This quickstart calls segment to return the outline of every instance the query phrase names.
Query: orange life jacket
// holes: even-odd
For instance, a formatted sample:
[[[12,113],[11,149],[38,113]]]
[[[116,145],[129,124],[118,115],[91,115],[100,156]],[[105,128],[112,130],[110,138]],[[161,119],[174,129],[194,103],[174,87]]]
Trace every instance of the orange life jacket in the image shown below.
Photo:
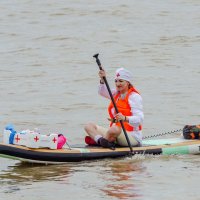
[[[139,94],[139,92],[133,87],[131,87],[128,91],[128,92],[125,97],[124,99],[120,98],[118,97],[120,97],[120,93],[117,93],[114,97],[115,102],[119,112],[123,114],[125,116],[132,116],[135,114],[131,112],[131,108],[128,101],[129,97],[132,93],[136,93]],[[130,123],[126,122],[123,122],[124,126],[127,131],[134,131],[135,128],[132,126],[128,124]],[[111,118],[113,119],[114,117],[112,113],[112,110],[114,106],[112,102],[113,101],[111,101],[108,107],[108,111]],[[120,122],[117,122],[116,125],[121,127],[121,126]],[[142,126],[140,124],[139,129],[140,130],[142,130]],[[112,126],[113,122],[111,122],[110,126]]]

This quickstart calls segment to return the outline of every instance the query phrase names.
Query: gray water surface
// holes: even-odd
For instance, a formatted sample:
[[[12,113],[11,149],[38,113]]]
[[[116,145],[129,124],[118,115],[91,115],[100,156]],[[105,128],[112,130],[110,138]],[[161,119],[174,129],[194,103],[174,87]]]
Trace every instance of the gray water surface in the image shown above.
[[[200,2],[196,0],[169,0],[165,1],[157,0],[126,0],[122,1],[114,0],[107,1],[75,0],[60,1],[50,0],[39,1],[21,0],[0,0],[0,95],[0,127],[2,131],[6,124],[13,123],[17,130],[39,128],[42,133],[57,132],[63,133],[67,137],[70,144],[83,143],[85,134],[82,126],[89,121],[93,121],[108,127],[107,114],[108,101],[98,96],[97,91],[98,79],[98,68],[92,56],[96,53],[100,53],[99,57],[106,71],[109,84],[112,88],[114,84],[113,78],[115,70],[119,67],[124,67],[132,71],[134,75],[134,84],[141,93],[143,98],[145,119],[143,132],[145,136],[165,132],[182,128],[186,124],[198,124],[200,117],[199,109],[200,105],[200,33]],[[198,189],[200,160],[199,156],[187,156],[163,156],[130,158],[76,163],[54,166],[27,165],[17,161],[0,158],[0,199],[14,199],[46,200],[65,199],[122,199],[157,200],[180,199],[195,200],[199,199]]]

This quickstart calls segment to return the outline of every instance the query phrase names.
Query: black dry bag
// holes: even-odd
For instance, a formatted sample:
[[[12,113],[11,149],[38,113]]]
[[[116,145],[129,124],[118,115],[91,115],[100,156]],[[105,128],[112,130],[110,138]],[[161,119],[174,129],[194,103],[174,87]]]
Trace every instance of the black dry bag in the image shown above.
[[[185,139],[200,139],[200,125],[185,125],[183,129],[183,135]]]

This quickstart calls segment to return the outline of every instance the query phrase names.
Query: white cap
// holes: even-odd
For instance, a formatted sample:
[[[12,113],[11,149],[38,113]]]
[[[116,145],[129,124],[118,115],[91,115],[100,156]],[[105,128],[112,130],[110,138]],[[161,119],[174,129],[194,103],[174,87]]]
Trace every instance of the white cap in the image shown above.
[[[116,70],[115,80],[118,79],[126,80],[127,81],[131,83],[132,81],[132,73],[129,71],[123,68],[120,68]]]

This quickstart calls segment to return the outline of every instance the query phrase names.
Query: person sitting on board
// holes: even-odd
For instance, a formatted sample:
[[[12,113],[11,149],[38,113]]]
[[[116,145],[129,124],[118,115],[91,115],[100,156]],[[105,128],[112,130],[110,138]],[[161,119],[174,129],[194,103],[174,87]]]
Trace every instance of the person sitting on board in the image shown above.
[[[128,146],[126,138],[119,121],[122,120],[131,144],[133,146],[141,146],[142,142],[142,126],[144,117],[143,110],[142,98],[139,93],[132,84],[132,76],[131,72],[123,68],[119,68],[116,72],[115,79],[115,83],[116,89],[112,89],[112,94],[119,112],[117,115],[112,101],[111,101],[108,107],[108,111],[111,119],[110,118],[111,123],[109,128],[105,128],[98,125],[94,123],[90,123],[86,124],[84,128],[86,132],[89,136],[86,136],[85,141],[89,144],[93,142],[106,148],[110,148],[114,147],[115,142],[116,143],[121,146]],[[98,93],[102,96],[106,98],[111,99],[103,79],[106,75],[105,70],[100,70],[99,73],[100,81]]]

